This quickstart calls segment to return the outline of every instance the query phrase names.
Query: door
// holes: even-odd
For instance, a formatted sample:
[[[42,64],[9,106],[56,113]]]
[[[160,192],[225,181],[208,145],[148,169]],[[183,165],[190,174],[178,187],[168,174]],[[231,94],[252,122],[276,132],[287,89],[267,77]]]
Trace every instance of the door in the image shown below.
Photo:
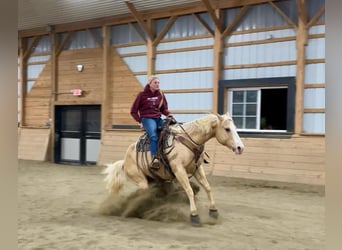
[[[83,165],[96,164],[99,152],[101,135],[100,129],[101,113],[100,105],[84,105],[80,106],[56,106],[55,111],[55,163],[63,163]]]

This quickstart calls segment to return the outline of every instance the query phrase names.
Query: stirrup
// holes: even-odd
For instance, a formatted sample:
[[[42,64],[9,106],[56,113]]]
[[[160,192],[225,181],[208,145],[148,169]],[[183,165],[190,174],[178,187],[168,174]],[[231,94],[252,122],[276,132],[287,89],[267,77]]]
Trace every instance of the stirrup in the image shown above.
[[[155,170],[159,170],[160,166],[160,162],[158,158],[155,157],[155,159],[154,157],[150,165],[151,169]]]

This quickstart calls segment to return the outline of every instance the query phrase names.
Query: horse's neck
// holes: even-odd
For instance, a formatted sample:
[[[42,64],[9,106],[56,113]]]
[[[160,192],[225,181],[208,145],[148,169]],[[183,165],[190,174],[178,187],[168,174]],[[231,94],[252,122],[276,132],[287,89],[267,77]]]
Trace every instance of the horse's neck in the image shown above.
[[[208,117],[207,119],[203,118],[202,119],[198,119],[194,121],[187,123],[184,125],[184,129],[189,136],[190,136],[193,141],[200,145],[202,145],[215,136],[213,128],[211,126],[211,121]]]

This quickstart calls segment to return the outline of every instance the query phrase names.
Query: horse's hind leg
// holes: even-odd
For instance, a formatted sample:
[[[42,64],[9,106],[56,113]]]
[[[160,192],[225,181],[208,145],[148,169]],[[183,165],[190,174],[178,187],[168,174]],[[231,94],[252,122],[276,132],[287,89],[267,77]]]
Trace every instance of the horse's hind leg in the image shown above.
[[[148,188],[148,182],[146,177],[142,171],[137,165],[137,163],[135,160],[134,156],[132,156],[134,152],[134,148],[132,145],[128,150],[125,159],[126,173],[130,180],[131,179],[137,185],[139,189],[144,190]]]
[[[209,215],[214,218],[216,218],[218,217],[218,213],[212,193],[210,184],[209,183],[207,180],[204,170],[202,165],[200,165],[194,176],[199,183],[205,190],[207,194],[209,201]]]

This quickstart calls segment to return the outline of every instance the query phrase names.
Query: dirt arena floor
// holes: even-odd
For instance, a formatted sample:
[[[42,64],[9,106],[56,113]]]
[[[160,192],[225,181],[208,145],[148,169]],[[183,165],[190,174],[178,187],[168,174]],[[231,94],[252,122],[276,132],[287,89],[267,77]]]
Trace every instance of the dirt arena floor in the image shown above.
[[[101,172],[103,168],[99,166],[79,166],[61,165],[32,161],[19,160],[18,171],[18,250],[51,250],[55,249],[72,250],[100,250],[153,249],[157,250],[172,249],[257,250],[323,250],[325,237],[324,220],[324,187],[275,183],[208,176],[220,216],[216,222],[208,217],[206,193],[201,189],[196,196],[203,227],[192,227],[189,222],[189,209],[187,200],[183,192],[177,188],[164,197],[155,189],[134,197],[133,186],[128,188],[126,194],[131,196],[110,197],[106,191]]]

